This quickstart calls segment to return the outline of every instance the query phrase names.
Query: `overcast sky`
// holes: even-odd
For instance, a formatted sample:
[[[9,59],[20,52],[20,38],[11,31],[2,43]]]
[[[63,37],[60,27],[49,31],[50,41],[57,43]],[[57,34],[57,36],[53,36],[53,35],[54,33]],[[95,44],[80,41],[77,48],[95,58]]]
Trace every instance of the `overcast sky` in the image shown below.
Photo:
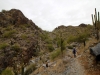
[[[69,26],[67,25],[71,25],[75,26],[80,24],[81,23],[92,24],[91,15],[92,14],[94,14],[94,9],[97,8],[97,11],[100,11],[100,0],[0,0],[0,10],[1,12],[4,8],[4,10],[8,10],[12,9],[12,8],[21,10],[26,17],[30,19],[37,25],[44,30],[52,31],[52,30],[58,26],[62,25]]]

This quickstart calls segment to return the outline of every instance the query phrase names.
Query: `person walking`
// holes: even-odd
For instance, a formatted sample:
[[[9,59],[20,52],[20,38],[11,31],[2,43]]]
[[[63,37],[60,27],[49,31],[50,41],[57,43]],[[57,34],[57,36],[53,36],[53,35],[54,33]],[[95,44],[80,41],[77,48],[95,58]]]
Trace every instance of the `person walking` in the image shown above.
[[[74,46],[73,51],[74,57],[76,57],[76,48]]]

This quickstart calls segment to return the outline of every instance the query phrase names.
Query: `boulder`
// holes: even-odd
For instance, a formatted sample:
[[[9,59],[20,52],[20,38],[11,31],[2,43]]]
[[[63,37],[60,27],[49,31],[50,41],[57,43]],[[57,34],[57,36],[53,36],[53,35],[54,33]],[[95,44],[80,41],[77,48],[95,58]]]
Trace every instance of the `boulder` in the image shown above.
[[[100,43],[99,43],[95,46],[90,48],[90,53],[96,57],[96,59],[95,57],[96,62],[100,61]]]
[[[99,43],[95,46],[90,48],[90,53],[95,56],[96,56],[100,55],[100,43]]]

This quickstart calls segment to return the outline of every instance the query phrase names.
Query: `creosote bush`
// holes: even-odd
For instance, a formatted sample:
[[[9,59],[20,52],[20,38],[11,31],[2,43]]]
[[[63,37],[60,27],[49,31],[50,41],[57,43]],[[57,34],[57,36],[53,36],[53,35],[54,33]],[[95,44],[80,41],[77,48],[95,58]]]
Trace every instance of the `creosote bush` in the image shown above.
[[[0,44],[0,49],[4,49],[9,46],[7,43],[4,43]]]
[[[22,34],[21,37],[21,38],[25,40],[26,38],[27,40],[27,35],[26,34]]]
[[[50,38],[46,38],[48,39],[45,39],[45,42],[48,44],[52,44],[52,40]]]
[[[43,41],[49,38],[48,33],[47,33],[40,35],[42,41],[43,39]]]
[[[25,75],[29,75],[31,73],[36,69],[36,65],[34,64],[30,64],[26,69],[25,73],[23,74]]]
[[[16,51],[17,53],[20,49],[20,46],[18,44],[14,44],[11,48],[11,49]]]
[[[81,42],[79,43],[86,41],[88,39],[89,35],[89,33],[85,32],[80,34],[79,34],[76,36],[70,36],[67,40],[68,43],[75,42]]]
[[[73,49],[73,46],[68,46],[67,45],[68,49]]]
[[[77,36],[71,36],[67,39],[67,43],[75,42],[77,40]]]
[[[7,68],[0,74],[3,75],[14,75],[14,74],[11,68]]]
[[[48,44],[48,48],[51,53],[54,49],[54,48],[52,44]]]
[[[11,31],[7,31],[3,34],[3,38],[9,38],[13,37],[16,31],[14,30],[9,30]]]
[[[51,59],[53,60],[61,54],[61,50],[59,49],[57,50],[55,50],[55,51],[51,53]]]
[[[5,13],[6,11],[8,11],[3,9],[2,12]]]
[[[9,31],[13,29],[13,25],[9,25],[5,28],[4,29],[5,31]]]

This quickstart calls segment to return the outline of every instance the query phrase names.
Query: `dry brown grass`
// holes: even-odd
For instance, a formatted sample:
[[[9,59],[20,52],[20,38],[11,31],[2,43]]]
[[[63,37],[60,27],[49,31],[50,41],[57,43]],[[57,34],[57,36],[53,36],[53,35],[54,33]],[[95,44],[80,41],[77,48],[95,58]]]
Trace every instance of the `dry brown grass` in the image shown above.
[[[95,60],[94,56],[91,55],[89,50],[89,46],[93,45],[93,44],[98,42],[96,39],[92,38],[91,40],[87,41],[86,46],[84,48],[82,44],[80,48],[79,49],[79,51],[80,49],[79,54],[82,54],[81,58],[80,56],[79,59],[80,63],[83,65],[86,73],[86,75],[100,75],[100,65],[99,67],[94,64],[94,58]]]
[[[59,61],[58,59],[56,64],[52,69],[52,71],[55,71],[56,73],[60,73],[64,71],[65,67],[63,63],[62,59],[59,59]]]

